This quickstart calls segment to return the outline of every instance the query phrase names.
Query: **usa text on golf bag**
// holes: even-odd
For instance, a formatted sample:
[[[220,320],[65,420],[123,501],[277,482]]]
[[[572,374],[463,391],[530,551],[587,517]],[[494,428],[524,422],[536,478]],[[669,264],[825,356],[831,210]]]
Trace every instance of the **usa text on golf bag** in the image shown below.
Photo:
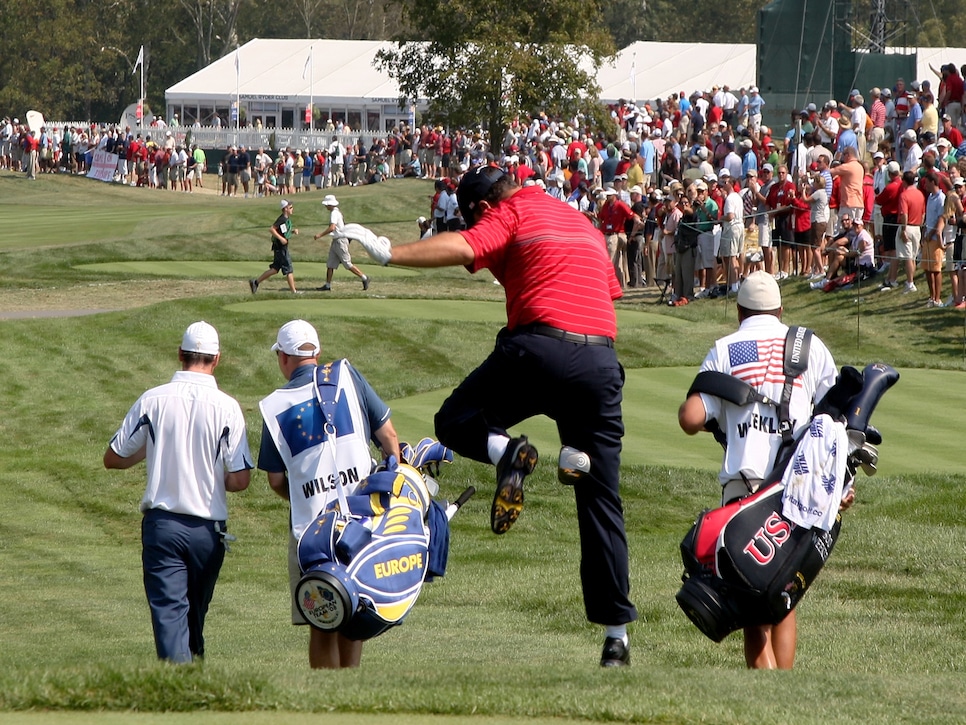
[[[887,365],[875,364],[867,366],[861,374],[852,367],[843,367],[838,381],[815,411],[815,416],[793,447],[782,453],[763,487],[754,495],[701,514],[682,542],[681,551],[685,569],[682,586],[676,597],[679,606],[701,631],[716,643],[740,627],[780,622],[793,609],[825,565],[839,535],[841,518],[834,509],[820,513],[789,494],[791,487],[800,483],[809,460],[835,458],[838,447],[847,447],[846,465],[839,467],[837,475],[818,477],[818,492],[828,504],[836,506],[860,465],[871,476],[875,471],[879,434],[868,422],[881,396],[898,380],[899,373]],[[799,523],[803,507],[807,513],[825,514],[827,524],[806,526]],[[816,447],[824,444],[829,446],[816,455]]]

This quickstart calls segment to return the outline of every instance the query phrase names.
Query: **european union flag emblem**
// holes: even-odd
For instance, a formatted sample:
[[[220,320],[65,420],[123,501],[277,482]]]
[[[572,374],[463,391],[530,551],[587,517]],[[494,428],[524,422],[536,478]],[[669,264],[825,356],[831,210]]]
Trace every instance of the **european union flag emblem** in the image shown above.
[[[321,444],[325,440],[324,423],[324,417],[317,400],[313,398],[292,406],[276,416],[282,435],[289,447],[294,457],[311,447]]]
[[[305,401],[292,406],[276,416],[282,436],[288,445],[294,457],[314,446],[321,445],[327,438],[324,427],[325,416],[317,399],[313,397]],[[343,394],[336,403],[333,419],[337,437],[354,434],[355,430],[347,398]]]
[[[738,366],[753,363],[759,362],[758,347],[757,341],[752,340],[732,343],[728,345],[728,350],[730,365],[732,369]]]

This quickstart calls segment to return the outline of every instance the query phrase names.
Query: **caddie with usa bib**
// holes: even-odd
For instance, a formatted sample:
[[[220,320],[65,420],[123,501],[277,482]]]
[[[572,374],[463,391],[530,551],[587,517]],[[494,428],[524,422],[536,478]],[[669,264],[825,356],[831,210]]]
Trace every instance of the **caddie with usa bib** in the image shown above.
[[[765,477],[765,484],[756,493],[701,514],[680,545],[685,571],[676,601],[691,621],[709,638],[718,643],[732,632],[743,627],[779,623],[793,610],[823,568],[840,534],[839,504],[860,466],[868,476],[875,474],[881,435],[868,422],[881,396],[900,379],[897,371],[885,364],[871,364],[861,373],[846,365],[836,383],[817,408],[814,417],[786,456],[780,456],[774,470]],[[743,392],[731,381],[707,377],[694,381],[704,394],[723,395],[737,405],[757,394],[750,390]]]

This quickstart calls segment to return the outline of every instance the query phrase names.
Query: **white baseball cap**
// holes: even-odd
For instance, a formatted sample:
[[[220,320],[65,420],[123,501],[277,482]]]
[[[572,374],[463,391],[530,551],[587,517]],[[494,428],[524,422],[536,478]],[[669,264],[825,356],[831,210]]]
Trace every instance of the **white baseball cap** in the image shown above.
[[[283,199],[281,200],[280,201],[280,208],[284,210],[287,207],[292,205],[292,202],[291,202],[287,200]]]
[[[198,321],[190,325],[185,331],[180,348],[183,352],[191,352],[212,355],[218,355],[220,351],[218,334],[214,327],[205,321]]]
[[[298,319],[287,323],[279,329],[276,342],[271,349],[275,352],[283,352],[294,357],[316,357],[320,351],[320,345],[318,335],[314,327],[306,321]]]
[[[737,304],[745,309],[753,311],[767,311],[776,310],[782,307],[781,293],[777,283],[772,275],[764,271],[757,271],[747,276],[739,289],[737,296]]]
[[[331,194],[329,194],[324,197],[322,201],[322,205],[327,206],[339,206],[339,203],[335,196]]]

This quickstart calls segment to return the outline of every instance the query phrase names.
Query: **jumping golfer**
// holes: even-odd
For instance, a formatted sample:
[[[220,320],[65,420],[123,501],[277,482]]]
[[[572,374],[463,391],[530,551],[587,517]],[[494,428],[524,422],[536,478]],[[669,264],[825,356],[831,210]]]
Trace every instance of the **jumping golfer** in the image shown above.
[[[204,656],[203,625],[225,554],[227,508],[226,491],[243,491],[248,487],[252,465],[244,417],[237,401],[218,389],[213,373],[220,360],[219,337],[214,327],[203,321],[188,326],[177,354],[182,367],[167,384],[146,391],[131,408],[103,456],[104,466],[109,469],[127,469],[146,459],[148,484],[140,505],[143,516],[141,531],[144,586],[150,609],[158,658],[182,664]]]
[[[291,223],[291,216],[294,210],[294,206],[289,200],[280,200],[281,213],[270,229],[273,255],[273,261],[267,270],[258,278],[249,280],[250,287],[252,294],[256,293],[261,283],[270,277],[278,273],[285,275],[289,288],[293,294],[300,294],[295,285],[294,272],[289,247],[289,241],[292,234],[299,235],[299,230]]]
[[[317,240],[324,236],[331,234],[332,238],[327,261],[326,282],[318,291],[330,291],[335,269],[342,265],[353,274],[361,279],[363,291],[368,289],[370,281],[369,277],[364,274],[352,263],[348,247],[350,241],[345,232],[345,224],[343,216],[339,208],[339,203],[335,195],[329,194],[324,197],[322,204],[330,211],[330,224],[324,231],[315,235],[313,239]]]
[[[700,369],[727,373],[751,385],[772,400],[781,400],[785,383],[784,366],[786,338],[789,328],[781,322],[782,300],[779,286],[771,274],[760,270],[748,276],[736,293],[739,330],[715,342]],[[727,447],[719,477],[722,488],[722,505],[756,492],[774,465],[783,440],[776,407],[760,403],[741,407],[714,396],[696,392],[689,395],[679,410],[679,425],[690,436],[706,429],[711,420],[727,435]],[[788,418],[793,424],[793,437],[809,425],[814,404],[822,399],[835,382],[837,373],[833,358],[824,343],[813,335],[809,343],[807,369],[793,383]],[[749,626],[744,631],[744,649],[748,668],[789,669],[793,667],[797,640],[796,613],[794,609],[778,624]]]
[[[368,250],[378,261],[416,267],[465,266],[472,272],[488,268],[506,290],[508,322],[498,335],[494,352],[458,386],[435,416],[436,435],[442,443],[467,458],[496,464],[497,485],[491,512],[491,529],[499,535],[508,531],[523,508],[524,479],[537,466],[538,452],[525,436],[510,438],[507,429],[534,415],[545,414],[557,423],[562,445],[558,478],[573,486],[581,544],[580,573],[587,619],[606,627],[601,666],[629,665],[629,643],[625,625],[638,617],[629,597],[628,554],[619,484],[619,462],[624,429],[621,412],[623,372],[614,349],[616,319],[613,301],[622,294],[601,234],[582,214],[547,195],[539,186],[520,188],[512,176],[495,167],[480,166],[465,174],[456,192],[466,231],[444,233],[401,247]]]

